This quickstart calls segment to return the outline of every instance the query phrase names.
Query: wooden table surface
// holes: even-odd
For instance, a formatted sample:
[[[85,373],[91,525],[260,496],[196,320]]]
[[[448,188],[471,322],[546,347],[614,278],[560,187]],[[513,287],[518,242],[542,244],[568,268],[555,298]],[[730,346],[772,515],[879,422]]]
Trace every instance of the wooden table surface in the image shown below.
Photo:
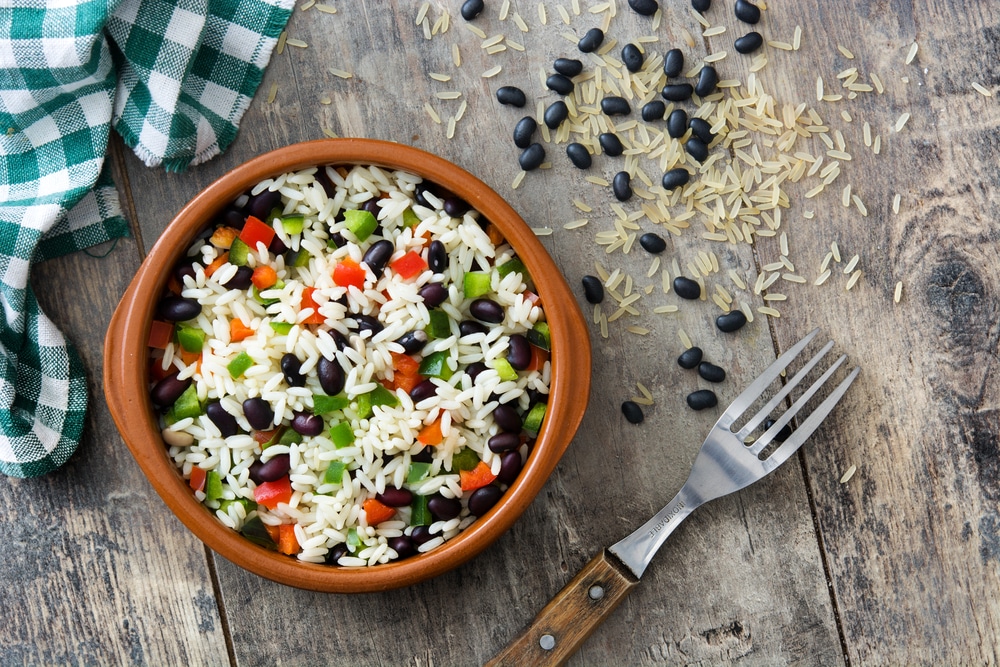
[[[32,279],[45,310],[80,348],[90,379],[91,407],[83,444],[64,469],[36,480],[0,479],[4,537],[0,542],[4,618],[0,626],[0,664],[469,665],[484,662],[517,633],[596,551],[629,533],[678,491],[718,410],[691,411],[683,396],[706,384],[674,363],[684,332],[730,375],[716,390],[723,406],[779,352],[817,325],[863,370],[847,397],[795,458],[765,481],[700,509],[671,537],[634,592],[571,661],[579,665],[707,664],[997,664],[1000,632],[1000,478],[997,361],[1000,272],[1000,141],[997,96],[1000,92],[1000,5],[984,2],[771,1],[760,24],[767,63],[756,75],[780,119],[786,104],[814,110],[853,156],[825,191],[808,198],[820,175],[785,181],[781,228],[799,284],[782,279],[764,293],[785,293],[775,318],[758,312],[766,303],[753,289],[758,274],[781,257],[779,235],[736,244],[707,240],[700,212],[679,235],[644,216],[635,225],[668,238],[661,268],[697,262],[700,252],[715,253],[721,270],[705,278],[710,296],[719,284],[755,315],[739,334],[722,335],[713,326],[719,308],[711,299],[692,303],[662,292],[660,272],[647,278],[653,259],[636,245],[628,254],[596,243],[618,220],[610,190],[585,179],[622,170],[625,159],[598,155],[587,172],[571,166],[564,144],[545,143],[551,169],[530,172],[514,190],[518,154],[509,137],[517,119],[558,98],[539,81],[556,56],[582,56],[566,37],[609,22],[610,57],[641,36],[649,58],[680,46],[693,68],[706,56],[729,52],[715,66],[744,98],[753,58],[735,53],[732,40],[748,30],[720,0],[705,16],[726,33],[707,37],[685,0],[664,0],[659,26],[618,0],[616,16],[599,0],[544,0],[546,22],[536,1],[512,0],[506,18],[496,0],[474,21],[485,41],[459,16],[459,0],[430,3],[426,27],[416,24],[421,1],[326,0],[325,10],[309,1],[297,7],[234,144],[224,155],[179,175],[148,169],[117,141],[109,151],[133,236],[119,241],[104,258],[81,253],[39,265]],[[593,321],[578,285],[598,264],[633,275],[639,313],[591,327],[593,391],[584,424],[545,488],[521,520],[488,551],[446,576],[406,589],[368,595],[329,595],[288,588],[248,573],[210,552],[166,510],[123,445],[107,411],[100,382],[104,331],[120,296],[169,219],[201,188],[235,165],[269,149],[330,134],[390,139],[436,152],[469,169],[505,196],[533,227],[552,230],[542,238]],[[638,393],[639,382],[654,396],[641,426],[625,422],[619,405]],[[529,97],[527,110],[500,106],[494,92],[502,85],[519,85]],[[837,74],[857,66],[857,84],[880,81],[884,92],[846,89]],[[814,285],[833,242],[841,254],[825,284]],[[815,137],[800,140],[793,150],[824,156],[829,148]],[[849,291],[845,268],[856,253],[861,274]],[[878,155],[863,139],[866,121],[881,143]],[[841,201],[848,183],[868,211]],[[507,50],[491,54],[481,44],[496,34]],[[659,165],[641,155],[637,162],[657,182]],[[825,94],[844,97],[817,101],[816,76],[822,76]],[[626,213],[643,210],[638,196],[622,205]],[[448,120],[467,105],[449,140]],[[743,159],[720,146],[720,162]],[[612,317],[618,306],[609,296],[602,313]],[[762,134],[752,144],[771,155]],[[653,312],[674,303],[678,313]]]

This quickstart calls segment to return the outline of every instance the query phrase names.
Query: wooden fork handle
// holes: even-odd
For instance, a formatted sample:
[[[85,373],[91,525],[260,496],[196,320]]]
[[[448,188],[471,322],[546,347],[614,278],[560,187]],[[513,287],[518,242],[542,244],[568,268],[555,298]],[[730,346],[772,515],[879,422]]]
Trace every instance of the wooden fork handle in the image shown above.
[[[607,551],[602,550],[549,602],[533,621],[531,625],[487,663],[488,667],[535,665],[563,665],[640,581]]]

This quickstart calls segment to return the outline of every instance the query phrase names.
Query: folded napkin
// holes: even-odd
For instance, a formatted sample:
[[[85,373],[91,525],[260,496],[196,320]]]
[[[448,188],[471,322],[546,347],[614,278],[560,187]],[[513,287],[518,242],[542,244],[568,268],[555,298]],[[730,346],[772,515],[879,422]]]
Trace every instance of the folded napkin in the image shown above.
[[[5,317],[0,324],[0,473],[21,478],[43,474],[63,464],[77,447],[85,418],[87,395],[85,372],[76,351],[40,309],[28,281],[31,264],[128,234],[105,157],[111,125],[146,164],[176,172],[217,155],[235,139],[238,123],[258,87],[277,38],[287,21],[295,0],[15,0],[0,7],[0,299]]]

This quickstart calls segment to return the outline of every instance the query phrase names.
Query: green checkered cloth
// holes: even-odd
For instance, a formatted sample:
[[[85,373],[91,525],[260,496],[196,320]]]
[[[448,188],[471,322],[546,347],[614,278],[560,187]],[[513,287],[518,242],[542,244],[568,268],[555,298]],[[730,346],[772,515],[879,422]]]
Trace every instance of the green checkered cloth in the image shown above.
[[[76,351],[39,307],[28,280],[30,266],[35,262],[79,250],[129,233],[104,157],[112,124],[145,163],[176,172],[217,155],[234,140],[239,121],[255,93],[278,36],[288,20],[295,0],[15,0],[0,4],[0,299],[5,317],[0,324],[0,473],[18,477],[42,475],[62,465],[78,446],[87,404],[86,375]]]

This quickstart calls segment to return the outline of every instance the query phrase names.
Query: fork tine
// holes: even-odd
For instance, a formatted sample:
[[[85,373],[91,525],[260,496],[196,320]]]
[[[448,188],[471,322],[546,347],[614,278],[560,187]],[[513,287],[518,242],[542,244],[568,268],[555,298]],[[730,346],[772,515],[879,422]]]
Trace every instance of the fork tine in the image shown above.
[[[818,333],[820,329],[816,328],[780,356],[766,369],[738,396],[732,402],[717,422],[718,426],[729,429],[733,422],[744,413],[747,409],[780,374],[785,368],[812,340]]]
[[[860,372],[860,367],[856,367],[824,401],[808,416],[785,442],[780,445],[770,457],[761,462],[767,473],[784,463],[802,444],[815,430],[841,399]]]

